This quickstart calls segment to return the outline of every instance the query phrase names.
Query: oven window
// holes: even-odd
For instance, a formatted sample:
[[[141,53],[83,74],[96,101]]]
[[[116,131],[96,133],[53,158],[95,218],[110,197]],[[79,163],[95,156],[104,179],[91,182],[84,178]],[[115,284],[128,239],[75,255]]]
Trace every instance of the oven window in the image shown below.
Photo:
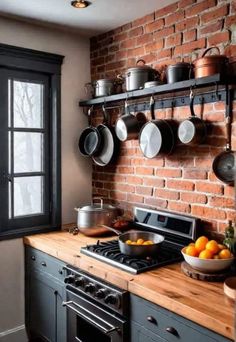
[[[108,336],[104,334],[97,328],[92,325],[83,319],[81,317],[77,316],[77,335],[76,340],[78,340],[80,342],[93,342],[97,341],[102,342],[111,342],[111,338]]]

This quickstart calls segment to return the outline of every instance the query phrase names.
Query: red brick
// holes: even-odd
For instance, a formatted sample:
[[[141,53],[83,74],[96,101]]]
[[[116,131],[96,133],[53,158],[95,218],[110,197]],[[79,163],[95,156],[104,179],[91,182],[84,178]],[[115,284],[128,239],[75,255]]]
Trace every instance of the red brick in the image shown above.
[[[225,116],[224,112],[214,112],[212,113],[208,113],[203,115],[204,120],[215,122],[220,122],[224,121]]]
[[[169,26],[171,27],[167,27],[155,32],[153,35],[154,39],[160,40],[158,39],[162,38],[165,38],[170,35],[174,33],[174,26]]]
[[[126,178],[126,182],[129,184],[135,184],[135,185],[139,184],[143,184],[143,178],[135,176],[127,176]]]
[[[192,18],[186,19],[180,22],[175,25],[176,31],[177,32],[181,32],[185,30],[192,29],[190,28],[195,28],[198,24],[198,16]]]
[[[113,54],[111,54],[105,57],[105,63],[107,63],[111,62],[115,60],[115,55]]]
[[[146,167],[136,167],[136,174],[145,175],[153,175],[154,171],[153,168],[149,167],[150,168]]]
[[[149,197],[144,199],[144,203],[147,205],[152,206],[156,208],[167,208],[167,204],[168,202],[166,200],[162,199],[158,199],[151,197]]]
[[[155,21],[150,23],[145,26],[145,32],[148,33],[155,32],[153,31],[159,30],[163,28],[164,28],[164,19],[159,19]]]
[[[193,4],[197,1],[195,0],[180,0],[179,3],[179,8],[184,8]]]
[[[145,49],[146,53],[156,51],[154,50],[159,50],[163,48],[164,46],[164,41],[165,40],[161,39],[157,41],[155,41],[153,42],[146,45],[145,44]]]
[[[127,194],[123,192],[111,191],[110,192],[110,198],[120,201],[125,201],[127,198]]]
[[[234,209],[235,207],[235,202],[233,198],[217,197],[213,196],[215,197],[211,197],[209,201],[209,205],[212,206],[220,208],[227,208]]]
[[[228,28],[229,28],[233,25],[235,25],[236,21],[236,15],[229,15],[231,16],[227,16],[225,19],[225,27]]]
[[[152,196],[153,194],[153,188],[151,187],[141,186],[137,186],[135,192],[137,193],[135,194],[143,195]]]
[[[171,49],[164,49],[162,50],[156,54],[158,60],[161,59],[169,57],[171,57],[171,53],[172,53]],[[164,114],[165,116],[165,113]]]
[[[117,62],[113,62],[106,65],[106,69],[107,71],[110,70],[115,70],[126,66],[126,61],[119,61]]]
[[[116,59],[119,60],[126,59],[127,58],[127,54],[128,54],[127,50],[119,50],[121,51],[117,51],[116,54]]]
[[[116,42],[120,42],[125,40],[126,38],[127,40],[128,34],[127,32],[121,32],[121,33],[115,36],[114,37],[114,41]]]
[[[170,157],[166,158],[166,166],[175,167],[193,167],[194,165],[194,161],[193,156],[191,159],[190,157],[186,158],[181,158],[179,157],[177,158],[173,156],[172,158]]]
[[[136,46],[148,44],[148,43],[152,42],[153,38],[153,35],[151,33],[148,33],[144,34],[136,39]]]
[[[215,9],[215,10],[208,11],[205,13],[200,17],[201,23],[202,24],[203,24],[207,23],[211,21],[215,21],[216,19],[220,19],[228,14],[229,10],[227,3],[226,5],[224,5]]]
[[[235,195],[235,188],[230,186],[225,186],[224,193],[225,196],[228,197],[234,197]]]
[[[135,45],[135,39],[129,39],[127,40],[126,40],[121,43],[121,47],[122,49],[125,48],[123,49],[129,48],[133,48]]]
[[[222,43],[226,44],[230,39],[230,32],[228,31],[223,32],[217,33],[213,35],[208,37],[208,42],[209,46],[212,46]]]
[[[128,50],[128,56],[131,57],[138,57],[146,53],[145,52],[145,51],[143,46],[140,47],[136,48],[135,48],[131,50]]]
[[[223,29],[223,25],[224,25],[223,19],[221,19],[216,22],[206,26],[201,26],[200,30],[200,34],[202,35],[216,33],[214,32],[221,31]]]
[[[167,187],[173,189],[186,190],[190,190],[188,191],[194,190],[194,182],[187,181],[173,180],[167,180]]]
[[[191,212],[191,214],[200,218],[212,219],[217,220],[223,220],[226,218],[226,214],[224,210],[217,209],[211,208],[204,206],[198,206],[192,205]]]
[[[192,29],[194,30],[187,31],[183,33],[183,40],[184,44],[186,42],[190,42],[196,40],[197,36],[197,31],[196,29]]]
[[[155,175],[159,177],[170,178],[180,178],[182,175],[182,170],[180,169],[171,169],[163,168],[161,169],[157,169],[155,173]]]
[[[178,8],[178,4],[177,2],[173,4],[171,4],[169,5],[156,11],[155,14],[155,18],[162,17],[163,17],[169,14],[170,13],[171,13],[175,12]]]
[[[227,211],[226,215],[227,213],[227,220],[230,220],[235,222],[236,220],[236,210],[232,210],[234,211]]]
[[[178,34],[172,35],[170,36],[165,39],[165,47],[174,47],[180,45],[182,41],[182,34],[180,33],[176,33]]]
[[[155,197],[161,198],[174,200],[178,200],[180,196],[179,192],[166,190],[167,189],[156,189],[155,192]]]
[[[168,205],[168,209],[169,209],[176,212],[190,213],[191,209],[190,205],[188,203],[184,203],[176,202],[169,201]]]
[[[224,52],[228,57],[232,57],[236,56],[236,45],[230,45],[225,48],[225,52]]]
[[[132,38],[140,35],[143,34],[143,28],[144,27],[140,26],[138,27],[137,27],[129,31],[128,36],[129,34],[129,38]]]
[[[187,202],[192,204],[195,203],[199,203],[206,204],[207,202],[207,196],[202,194],[188,193],[184,192],[180,195],[181,197],[181,201]]]
[[[183,178],[188,179],[207,179],[207,172],[203,170],[197,169],[188,169],[184,171],[184,173]]]
[[[95,66],[104,64],[105,60],[104,57],[99,57],[97,58],[92,60],[91,63],[92,66]]]
[[[200,169],[203,170],[207,170],[211,169],[212,165],[212,158],[200,158],[196,157],[195,160],[195,166]]]
[[[118,167],[118,172],[122,174],[130,174],[134,173],[134,168],[129,166],[125,167]]]
[[[146,64],[153,64],[156,60],[156,53],[154,52],[152,53],[147,54],[139,57],[144,60],[145,60]]]
[[[113,44],[115,45],[111,45],[109,48],[109,52],[115,52],[119,50],[119,44]]]
[[[157,187],[159,188],[163,188],[165,183],[163,179],[159,179],[152,177],[145,177],[143,180],[143,184],[147,186]]]
[[[182,46],[177,46],[174,50],[174,54],[177,55],[181,55],[185,54],[190,53],[197,49],[201,49],[206,47],[206,42],[205,38],[202,38],[198,40],[193,42],[183,44]]]
[[[145,24],[154,20],[154,13],[150,13],[152,14],[149,14],[143,17],[137,19],[132,22],[132,27],[140,26]]]
[[[219,194],[223,194],[223,186],[221,185],[216,184],[212,184],[208,182],[197,182],[196,185],[196,191],[202,192],[205,193]]]
[[[176,23],[179,22],[179,21],[184,19],[184,10],[181,9],[176,12],[172,14],[166,16],[165,19],[165,25],[168,26]]]
[[[215,6],[216,4],[216,0],[204,0],[192,6],[188,9],[186,9],[186,17],[191,17],[195,15],[199,15],[202,12]]]
[[[145,197],[141,196],[134,194],[129,194],[128,192],[127,196],[127,200],[130,202],[137,203],[142,203],[144,202],[144,198]]]

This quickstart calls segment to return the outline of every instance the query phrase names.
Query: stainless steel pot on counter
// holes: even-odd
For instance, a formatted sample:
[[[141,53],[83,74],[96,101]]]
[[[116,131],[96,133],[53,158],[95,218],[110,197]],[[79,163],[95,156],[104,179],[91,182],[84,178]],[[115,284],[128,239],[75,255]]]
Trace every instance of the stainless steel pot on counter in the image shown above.
[[[79,229],[84,235],[89,236],[99,236],[109,231],[102,225],[111,226],[113,221],[119,216],[123,214],[122,209],[113,206],[109,204],[104,204],[102,198],[94,197],[91,204],[80,208],[74,208],[78,212],[77,221],[77,225]],[[99,200],[99,203],[94,204],[95,200]]]

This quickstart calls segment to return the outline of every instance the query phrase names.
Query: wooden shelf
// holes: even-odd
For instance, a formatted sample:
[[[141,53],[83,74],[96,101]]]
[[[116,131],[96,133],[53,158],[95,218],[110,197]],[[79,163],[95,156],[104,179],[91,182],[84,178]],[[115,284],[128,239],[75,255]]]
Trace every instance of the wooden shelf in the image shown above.
[[[84,107],[88,107],[93,105],[96,106],[102,105],[104,102],[107,103],[115,102],[124,100],[128,98],[129,100],[132,99],[151,96],[152,94],[155,95],[181,91],[186,90],[191,88],[201,88],[208,87],[214,85],[222,85],[226,83],[226,81],[221,74],[215,74],[215,75],[194,79],[178,82],[170,84],[165,84],[157,86],[150,88],[132,91],[113,95],[104,97],[100,97],[87,100],[82,100],[79,102],[79,106]]]

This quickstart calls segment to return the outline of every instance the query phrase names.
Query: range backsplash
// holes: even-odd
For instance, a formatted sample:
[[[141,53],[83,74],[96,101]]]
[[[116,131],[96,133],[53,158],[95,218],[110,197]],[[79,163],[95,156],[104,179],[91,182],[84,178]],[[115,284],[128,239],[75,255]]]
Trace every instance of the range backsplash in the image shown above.
[[[113,164],[103,168],[94,165],[93,180],[93,192],[120,204],[129,215],[132,211],[133,206],[140,205],[193,215],[203,219],[204,228],[213,233],[222,234],[228,220],[236,218],[234,198],[234,188],[226,185],[217,179],[212,170],[212,162],[215,156],[222,151],[226,141],[224,120],[225,108],[224,101],[195,106],[196,114],[202,112],[204,120],[208,122],[210,128],[206,142],[202,145],[192,147],[179,145],[171,156],[147,160],[142,154],[137,140],[128,141],[122,144],[120,155],[117,161]],[[201,55],[206,48],[215,45],[219,47],[221,51],[236,61],[236,45],[235,37],[236,5],[235,1],[213,0],[198,1],[192,0],[182,0],[109,32],[91,39],[91,72],[93,80],[113,76],[118,73],[124,73],[127,68],[134,66],[137,59],[141,58],[158,69],[167,64],[172,64],[183,59],[188,62],[190,54],[194,51],[194,58]],[[169,118],[173,115],[174,120],[181,121],[189,116],[189,108],[185,106],[174,108],[173,112],[170,108],[155,111],[158,118]],[[232,140],[232,148],[236,151],[236,102],[234,102],[233,111]],[[114,111],[112,118],[113,124],[117,117],[118,113]]]

